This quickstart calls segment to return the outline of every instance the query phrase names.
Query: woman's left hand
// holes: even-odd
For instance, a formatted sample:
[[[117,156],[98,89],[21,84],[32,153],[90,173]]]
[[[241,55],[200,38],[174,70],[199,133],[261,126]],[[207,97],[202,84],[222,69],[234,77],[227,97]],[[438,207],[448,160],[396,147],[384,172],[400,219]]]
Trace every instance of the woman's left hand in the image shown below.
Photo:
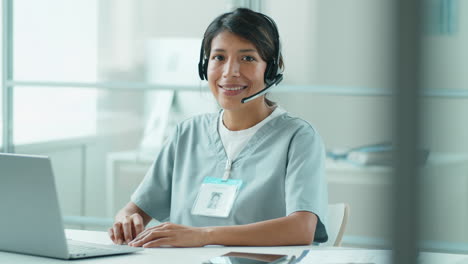
[[[127,245],[135,247],[159,247],[163,246],[184,247],[200,247],[206,245],[207,237],[207,228],[192,227],[174,224],[168,222],[146,229]]]

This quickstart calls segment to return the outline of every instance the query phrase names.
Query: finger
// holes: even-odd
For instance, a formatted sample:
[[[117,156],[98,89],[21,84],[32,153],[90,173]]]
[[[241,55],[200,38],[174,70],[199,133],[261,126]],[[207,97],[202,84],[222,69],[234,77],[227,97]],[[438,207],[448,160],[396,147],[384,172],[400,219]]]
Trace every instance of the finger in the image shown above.
[[[140,239],[145,236],[151,233],[156,231],[160,231],[164,230],[164,227],[161,225],[157,225],[159,226],[155,226],[148,228],[145,230],[142,226],[143,230],[140,234],[136,236],[134,240],[139,239]]]
[[[151,232],[152,232],[153,229],[151,228],[152,229],[147,229],[143,231],[135,237],[133,241],[132,242],[136,240],[141,239],[141,238],[146,236],[147,235]]]
[[[109,228],[108,230],[108,234],[111,240],[115,243],[115,238],[113,228]]]
[[[160,247],[163,246],[172,246],[173,242],[174,242],[172,238],[171,238],[165,237],[167,238],[162,238],[148,242],[141,246],[143,247],[146,248]]]
[[[136,238],[128,244],[131,246],[135,246],[138,247],[143,245],[145,243],[151,240],[150,236],[153,234],[150,232],[143,232],[145,233],[141,233],[139,237]]]
[[[171,231],[154,231],[156,232],[152,232],[142,238],[130,243],[131,246],[136,246],[138,247],[143,245],[151,241],[163,238],[170,237],[172,233]]]
[[[132,237],[132,241],[136,236],[136,229],[134,223],[131,227]]]
[[[166,230],[166,228],[169,226],[167,225],[169,224],[166,223],[155,226],[148,228],[145,230],[143,226],[143,231],[133,239],[130,243],[132,243],[142,239],[147,236],[153,232],[158,232]]]
[[[133,217],[132,217],[135,230],[135,237],[142,232],[143,232],[144,228],[143,220],[140,214],[134,214]]]
[[[123,239],[122,234],[122,224],[119,222],[118,222],[114,224],[113,229],[115,239],[115,243],[118,244],[122,244],[123,241],[121,240]]]
[[[132,224],[131,220],[129,216],[125,216],[125,218],[122,223],[123,231],[123,236],[125,240],[126,243],[128,243],[133,239],[132,234]]]

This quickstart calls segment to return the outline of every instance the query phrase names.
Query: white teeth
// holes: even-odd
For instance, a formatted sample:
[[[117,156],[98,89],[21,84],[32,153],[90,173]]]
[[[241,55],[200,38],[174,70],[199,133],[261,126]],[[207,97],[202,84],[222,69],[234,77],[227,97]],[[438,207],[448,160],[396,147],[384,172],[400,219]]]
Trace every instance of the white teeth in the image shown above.
[[[246,88],[244,87],[240,86],[242,87],[237,87],[231,88],[223,87],[223,89],[230,91],[235,91],[240,90]]]

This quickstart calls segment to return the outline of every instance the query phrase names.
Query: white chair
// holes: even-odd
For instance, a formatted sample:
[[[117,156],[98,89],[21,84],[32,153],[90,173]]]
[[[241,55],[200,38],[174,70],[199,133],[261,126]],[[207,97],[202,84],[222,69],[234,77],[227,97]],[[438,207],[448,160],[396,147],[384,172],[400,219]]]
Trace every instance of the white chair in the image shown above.
[[[324,246],[341,246],[342,238],[345,231],[348,219],[349,213],[349,205],[342,203],[337,204],[329,204],[328,209],[328,220],[327,218],[328,226],[327,232],[328,234],[328,241],[319,245]]]

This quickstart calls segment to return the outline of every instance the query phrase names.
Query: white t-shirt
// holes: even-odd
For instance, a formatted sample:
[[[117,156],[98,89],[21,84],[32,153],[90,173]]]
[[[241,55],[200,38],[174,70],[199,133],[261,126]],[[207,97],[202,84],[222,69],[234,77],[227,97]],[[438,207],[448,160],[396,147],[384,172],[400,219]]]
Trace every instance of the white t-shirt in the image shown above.
[[[247,144],[254,134],[264,125],[271,120],[279,116],[286,111],[277,106],[272,113],[263,120],[254,126],[250,128],[244,130],[236,131],[232,131],[227,128],[226,127],[223,122],[223,117],[224,111],[221,112],[219,120],[218,129],[221,139],[223,145],[226,153],[229,160],[233,161]]]

